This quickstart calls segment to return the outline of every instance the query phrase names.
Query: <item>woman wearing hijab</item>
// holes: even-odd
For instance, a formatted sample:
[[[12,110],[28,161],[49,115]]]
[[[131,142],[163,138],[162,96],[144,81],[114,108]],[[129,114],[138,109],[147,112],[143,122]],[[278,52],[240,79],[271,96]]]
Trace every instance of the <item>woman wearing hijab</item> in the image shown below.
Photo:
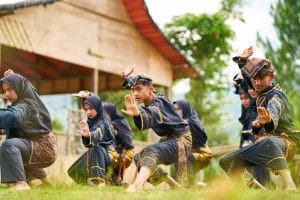
[[[5,130],[6,136],[6,140],[1,144],[0,151],[1,179],[1,183],[15,183],[14,190],[30,190],[30,187],[27,182],[36,178],[40,179],[45,183],[50,183],[46,173],[42,168],[50,166],[56,160],[57,150],[55,138],[52,132],[51,119],[48,111],[44,104],[41,100],[36,90],[26,78],[11,71],[9,73],[5,73],[5,77],[0,80],[1,86],[4,93],[4,97],[12,103],[7,109],[0,109],[0,128]]]
[[[188,122],[189,127],[192,134],[192,153],[189,155],[188,160],[188,173],[189,185],[193,185],[195,182],[194,178],[196,173],[200,170],[208,166],[209,163],[212,155],[210,150],[207,144],[207,136],[205,131],[198,117],[198,114],[193,110],[188,102],[184,100],[179,100],[174,102],[174,105],[177,111],[182,118]]]
[[[114,159],[116,154],[115,147],[115,139],[113,135],[113,131],[105,113],[103,109],[102,102],[99,97],[93,96],[89,96],[84,102],[84,109],[86,113],[88,118],[87,122],[80,120],[78,133],[82,136],[82,141],[85,146],[89,149],[69,168],[68,173],[71,178],[77,183],[82,184],[87,184],[91,186],[105,186],[105,179],[108,175],[108,167],[115,162]]]
[[[105,103],[104,105],[104,109],[106,112],[114,129],[114,134],[116,139],[117,149],[117,150],[119,154],[118,167],[114,169],[114,177],[113,177],[115,184],[119,185],[122,184],[123,178],[125,173],[125,169],[131,164],[133,156],[134,156],[134,147],[132,143],[132,132],[130,127],[128,123],[124,117],[119,113],[118,114],[116,106],[112,103]]]

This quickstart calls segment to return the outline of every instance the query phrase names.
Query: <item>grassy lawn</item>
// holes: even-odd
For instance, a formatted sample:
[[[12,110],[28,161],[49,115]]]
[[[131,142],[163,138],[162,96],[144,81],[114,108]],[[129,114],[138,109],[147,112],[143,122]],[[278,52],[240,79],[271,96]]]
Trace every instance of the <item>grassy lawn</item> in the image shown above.
[[[296,199],[300,199],[300,192],[287,192],[280,190],[255,190],[244,187],[236,188],[225,182],[218,182],[211,184],[204,189],[194,189],[172,190],[159,190],[157,189],[149,191],[144,191],[132,194],[126,193],[124,188],[113,187],[99,188],[93,188],[85,186],[74,185],[62,186],[57,186],[54,188],[34,188],[30,191],[16,192],[11,192],[8,188],[2,187],[0,189],[0,199],[7,199],[11,200],[18,199],[27,200],[25,199],[36,200],[66,200],[70,199],[75,200],[80,199],[95,200],[93,199],[102,200],[137,199],[174,200],[178,199],[183,200],[205,199],[218,200],[228,199],[232,200],[237,199],[251,199],[260,200],[258,199],[268,200],[281,199],[279,200],[287,199],[291,200]]]

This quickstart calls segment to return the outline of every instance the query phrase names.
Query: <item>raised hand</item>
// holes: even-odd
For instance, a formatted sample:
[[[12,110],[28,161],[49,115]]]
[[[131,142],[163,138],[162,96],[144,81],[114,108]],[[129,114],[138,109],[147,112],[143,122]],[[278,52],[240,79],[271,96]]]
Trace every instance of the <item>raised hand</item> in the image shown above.
[[[83,120],[79,122],[79,130],[77,130],[78,134],[79,134],[84,137],[88,137],[90,136],[88,124],[84,121]]]
[[[122,109],[121,112],[124,114],[131,116],[139,116],[140,112],[134,98],[130,95],[126,95],[125,98],[125,102],[126,110]]]
[[[257,107],[258,118],[258,122],[261,124],[263,124],[270,123],[272,120],[271,116],[270,111],[263,107]]]
[[[247,47],[240,56],[240,57],[247,58],[253,55],[253,48],[251,45],[248,49]]]
[[[133,73],[134,69],[133,67],[128,67],[130,68],[127,68],[122,72],[121,77],[124,78],[128,76]]]

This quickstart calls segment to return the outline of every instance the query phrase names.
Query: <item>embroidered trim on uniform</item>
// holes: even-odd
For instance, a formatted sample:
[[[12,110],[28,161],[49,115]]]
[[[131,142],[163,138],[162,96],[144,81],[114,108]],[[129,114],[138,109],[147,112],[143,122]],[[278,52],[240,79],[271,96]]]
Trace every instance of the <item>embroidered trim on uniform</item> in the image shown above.
[[[280,102],[275,98],[273,98],[269,101],[272,102],[274,102],[277,106],[278,104],[278,106],[280,109],[281,111],[281,106],[282,106]]]
[[[92,144],[92,136],[90,131],[89,133],[89,137],[90,141],[89,144]]]
[[[276,157],[272,159],[266,163],[266,167],[267,166],[272,162],[275,160],[279,159],[283,159],[286,160],[286,158],[284,157]]]
[[[261,95],[257,98],[256,105],[258,106],[262,106],[263,102],[265,102],[266,98],[266,96],[265,95]]]
[[[105,183],[105,179],[98,177],[90,177],[87,179],[94,180],[99,180],[104,183]]]
[[[91,166],[91,169],[96,168],[100,170],[106,171],[104,170],[106,169],[99,167],[101,166],[95,165],[97,166]]]
[[[163,117],[161,112],[159,108],[160,107],[155,106],[156,110],[157,109],[160,120],[160,123],[163,123]]]
[[[285,171],[289,172],[289,170],[288,169],[285,169],[281,170],[274,170],[272,171],[276,174],[279,172],[287,172]]]
[[[103,138],[103,134],[101,128],[98,128],[96,129],[99,134],[99,138],[101,142]]]
[[[143,116],[142,111],[142,110],[140,110],[140,114],[141,124],[141,130],[143,130],[144,126]]]

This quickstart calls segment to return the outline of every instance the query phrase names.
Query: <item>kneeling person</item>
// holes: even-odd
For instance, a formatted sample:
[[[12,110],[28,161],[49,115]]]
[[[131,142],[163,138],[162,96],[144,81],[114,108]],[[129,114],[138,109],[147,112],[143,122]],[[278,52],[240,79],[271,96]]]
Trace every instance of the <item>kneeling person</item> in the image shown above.
[[[191,145],[191,135],[189,131],[187,123],[182,119],[175,109],[172,102],[165,97],[156,95],[153,90],[152,79],[142,74],[139,74],[135,76],[125,77],[125,80],[122,85],[124,87],[131,88],[131,95],[126,95],[125,98],[126,110],[121,110],[125,114],[134,117],[134,123],[139,129],[144,130],[152,128],[156,134],[162,137],[161,142],[147,146],[140,154],[140,170],[135,181],[127,190],[129,192],[133,192],[138,189],[141,189],[147,180],[158,168],[159,164],[169,165],[175,163],[179,179],[182,183],[186,179],[187,157],[190,153]],[[139,103],[144,103],[145,106],[139,107],[137,106],[136,101]]]

